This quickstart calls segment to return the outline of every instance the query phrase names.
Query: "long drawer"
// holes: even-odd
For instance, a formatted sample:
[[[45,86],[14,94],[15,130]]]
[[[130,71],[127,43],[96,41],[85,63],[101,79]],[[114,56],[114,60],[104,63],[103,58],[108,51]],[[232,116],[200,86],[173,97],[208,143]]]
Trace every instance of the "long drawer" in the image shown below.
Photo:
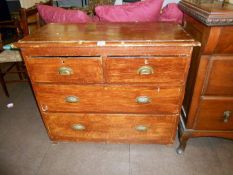
[[[220,99],[214,98],[208,98],[201,100],[199,110],[197,116],[197,120],[195,128],[197,129],[204,130],[224,130],[233,131],[233,98],[224,98]]]
[[[51,138],[51,139],[55,140],[78,141],[112,141],[123,142],[162,143],[171,143],[175,134],[176,127],[177,115],[173,116],[140,115],[136,115],[98,114],[79,114],[69,113],[71,114],[63,113],[50,113],[43,115],[44,120]]]
[[[35,58],[30,57],[26,59],[26,61],[27,67],[29,71],[30,79],[34,82],[55,82],[60,83],[64,82],[73,83],[99,83],[103,82],[103,78],[102,61],[100,57],[33,57]]]
[[[105,62],[106,70],[106,76],[107,82],[114,83],[152,83],[163,83],[168,82],[179,83],[183,83],[184,81],[187,68],[187,64],[189,59],[186,57],[147,57],[144,56],[140,57],[108,57]]]
[[[35,84],[34,89],[36,96],[42,111],[53,112],[92,112],[125,113],[179,113],[180,97],[182,93],[180,87],[171,87],[163,88],[143,86],[116,86],[88,85],[84,86],[78,85],[56,85],[52,84],[48,85],[41,85]]]

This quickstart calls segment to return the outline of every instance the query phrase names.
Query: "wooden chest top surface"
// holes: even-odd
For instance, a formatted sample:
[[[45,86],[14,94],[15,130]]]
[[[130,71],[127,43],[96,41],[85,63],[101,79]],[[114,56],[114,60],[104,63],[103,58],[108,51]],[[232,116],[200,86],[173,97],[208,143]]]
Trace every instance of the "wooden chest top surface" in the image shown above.
[[[169,23],[109,23],[105,24],[97,23],[91,23],[87,24],[49,24],[43,27],[35,33],[30,35],[21,40],[17,45],[19,47],[36,47],[41,46],[46,43],[51,45],[57,45],[61,44],[64,46],[66,45],[75,47],[84,45],[93,46],[113,45],[126,44],[124,45],[130,44],[135,45],[139,44],[160,45],[172,44],[178,46],[192,46],[196,44],[192,38],[178,25]]]
[[[222,15],[225,14],[229,16],[231,15],[232,17],[233,13],[233,5],[222,1],[214,0],[181,0],[184,2],[191,4],[196,7],[203,10],[204,11],[209,13],[222,14]]]

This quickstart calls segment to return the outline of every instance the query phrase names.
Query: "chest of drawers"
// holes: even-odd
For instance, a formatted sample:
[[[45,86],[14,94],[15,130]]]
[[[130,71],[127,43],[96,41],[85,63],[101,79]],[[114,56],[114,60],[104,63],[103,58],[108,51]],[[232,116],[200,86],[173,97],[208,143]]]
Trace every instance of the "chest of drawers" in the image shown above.
[[[201,48],[194,50],[189,74],[187,82],[187,86],[183,106],[181,121],[179,126],[180,145],[177,151],[181,153],[184,151],[188,138],[205,136],[214,137],[222,137],[230,139],[233,139],[233,69],[233,5],[227,3],[215,1],[211,2],[207,0],[200,0],[196,1],[188,0],[184,0],[180,2],[180,7],[184,12],[184,29],[196,39],[202,43]]]
[[[50,24],[41,28],[38,32],[26,37],[17,44],[21,49],[41,115],[50,137],[53,141],[91,141],[114,142],[143,143],[172,143],[175,136],[184,92],[185,84],[190,62],[193,46],[199,45],[179,26],[174,24],[152,23],[123,23],[121,24],[88,24],[72,25]]]

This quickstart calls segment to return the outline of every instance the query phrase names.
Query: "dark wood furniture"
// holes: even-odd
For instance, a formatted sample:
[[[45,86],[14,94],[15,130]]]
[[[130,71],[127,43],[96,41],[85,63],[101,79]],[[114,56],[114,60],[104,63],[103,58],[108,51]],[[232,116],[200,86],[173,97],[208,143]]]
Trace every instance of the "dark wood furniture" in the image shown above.
[[[6,0],[1,0],[0,3],[0,13],[1,11],[0,16],[0,21],[12,20],[11,19],[10,12],[8,7],[7,4]]]
[[[12,19],[14,20],[2,21],[0,23],[0,30],[11,31],[11,35],[7,34],[3,32],[5,34],[5,38],[4,36],[0,31],[0,82],[3,90],[6,96],[9,97],[9,94],[6,83],[20,82],[25,81],[24,71],[25,71],[22,64],[22,59],[19,51],[8,51],[10,50],[4,51],[3,49],[3,45],[8,44],[11,42],[16,42],[20,39],[22,38],[22,33],[23,33],[18,20],[16,19]],[[18,74],[19,78],[11,78],[9,81],[6,76],[10,74]]]
[[[22,27],[24,36],[25,36],[36,30],[45,24],[43,20],[41,18],[36,7],[36,5],[32,6],[34,7],[26,8],[21,8],[19,11],[21,27]],[[54,1],[50,0],[48,2],[44,2],[38,3],[44,5],[48,5],[52,6]]]
[[[201,48],[194,50],[186,88],[185,96],[183,104],[181,121],[179,125],[179,133],[180,145],[177,150],[178,153],[182,153],[189,138],[207,136],[221,137],[233,139],[233,5],[214,1],[184,0],[179,3],[180,8],[185,13],[184,18],[184,29],[202,44]]]
[[[16,44],[21,49],[41,114],[49,135],[53,141],[90,141],[156,143],[172,143],[175,138],[188,70],[193,46],[198,45],[180,26],[174,24],[156,23],[118,23],[114,24],[50,24],[43,27],[36,33],[26,37]]]

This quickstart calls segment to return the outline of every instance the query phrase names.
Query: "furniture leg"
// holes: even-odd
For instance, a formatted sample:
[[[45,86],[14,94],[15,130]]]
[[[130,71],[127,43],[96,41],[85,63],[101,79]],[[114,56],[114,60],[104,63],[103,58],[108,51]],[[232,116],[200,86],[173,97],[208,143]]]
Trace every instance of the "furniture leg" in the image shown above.
[[[21,74],[21,69],[19,63],[17,61],[16,66],[16,70],[17,68],[18,75],[21,81],[23,79],[22,72]]]
[[[7,89],[6,84],[4,80],[4,75],[1,70],[0,68],[0,82],[2,86],[4,92],[7,97],[9,97],[9,93]]]
[[[189,138],[189,135],[185,134],[183,134],[179,136],[179,141],[180,143],[177,149],[176,150],[177,154],[182,154],[184,151],[186,147],[187,142]]]
[[[179,145],[177,149],[176,150],[177,154],[182,154],[184,151],[186,147],[188,139],[191,137],[191,133],[187,131],[186,130],[182,124],[182,120],[179,124],[178,129],[178,136],[180,144]]]

